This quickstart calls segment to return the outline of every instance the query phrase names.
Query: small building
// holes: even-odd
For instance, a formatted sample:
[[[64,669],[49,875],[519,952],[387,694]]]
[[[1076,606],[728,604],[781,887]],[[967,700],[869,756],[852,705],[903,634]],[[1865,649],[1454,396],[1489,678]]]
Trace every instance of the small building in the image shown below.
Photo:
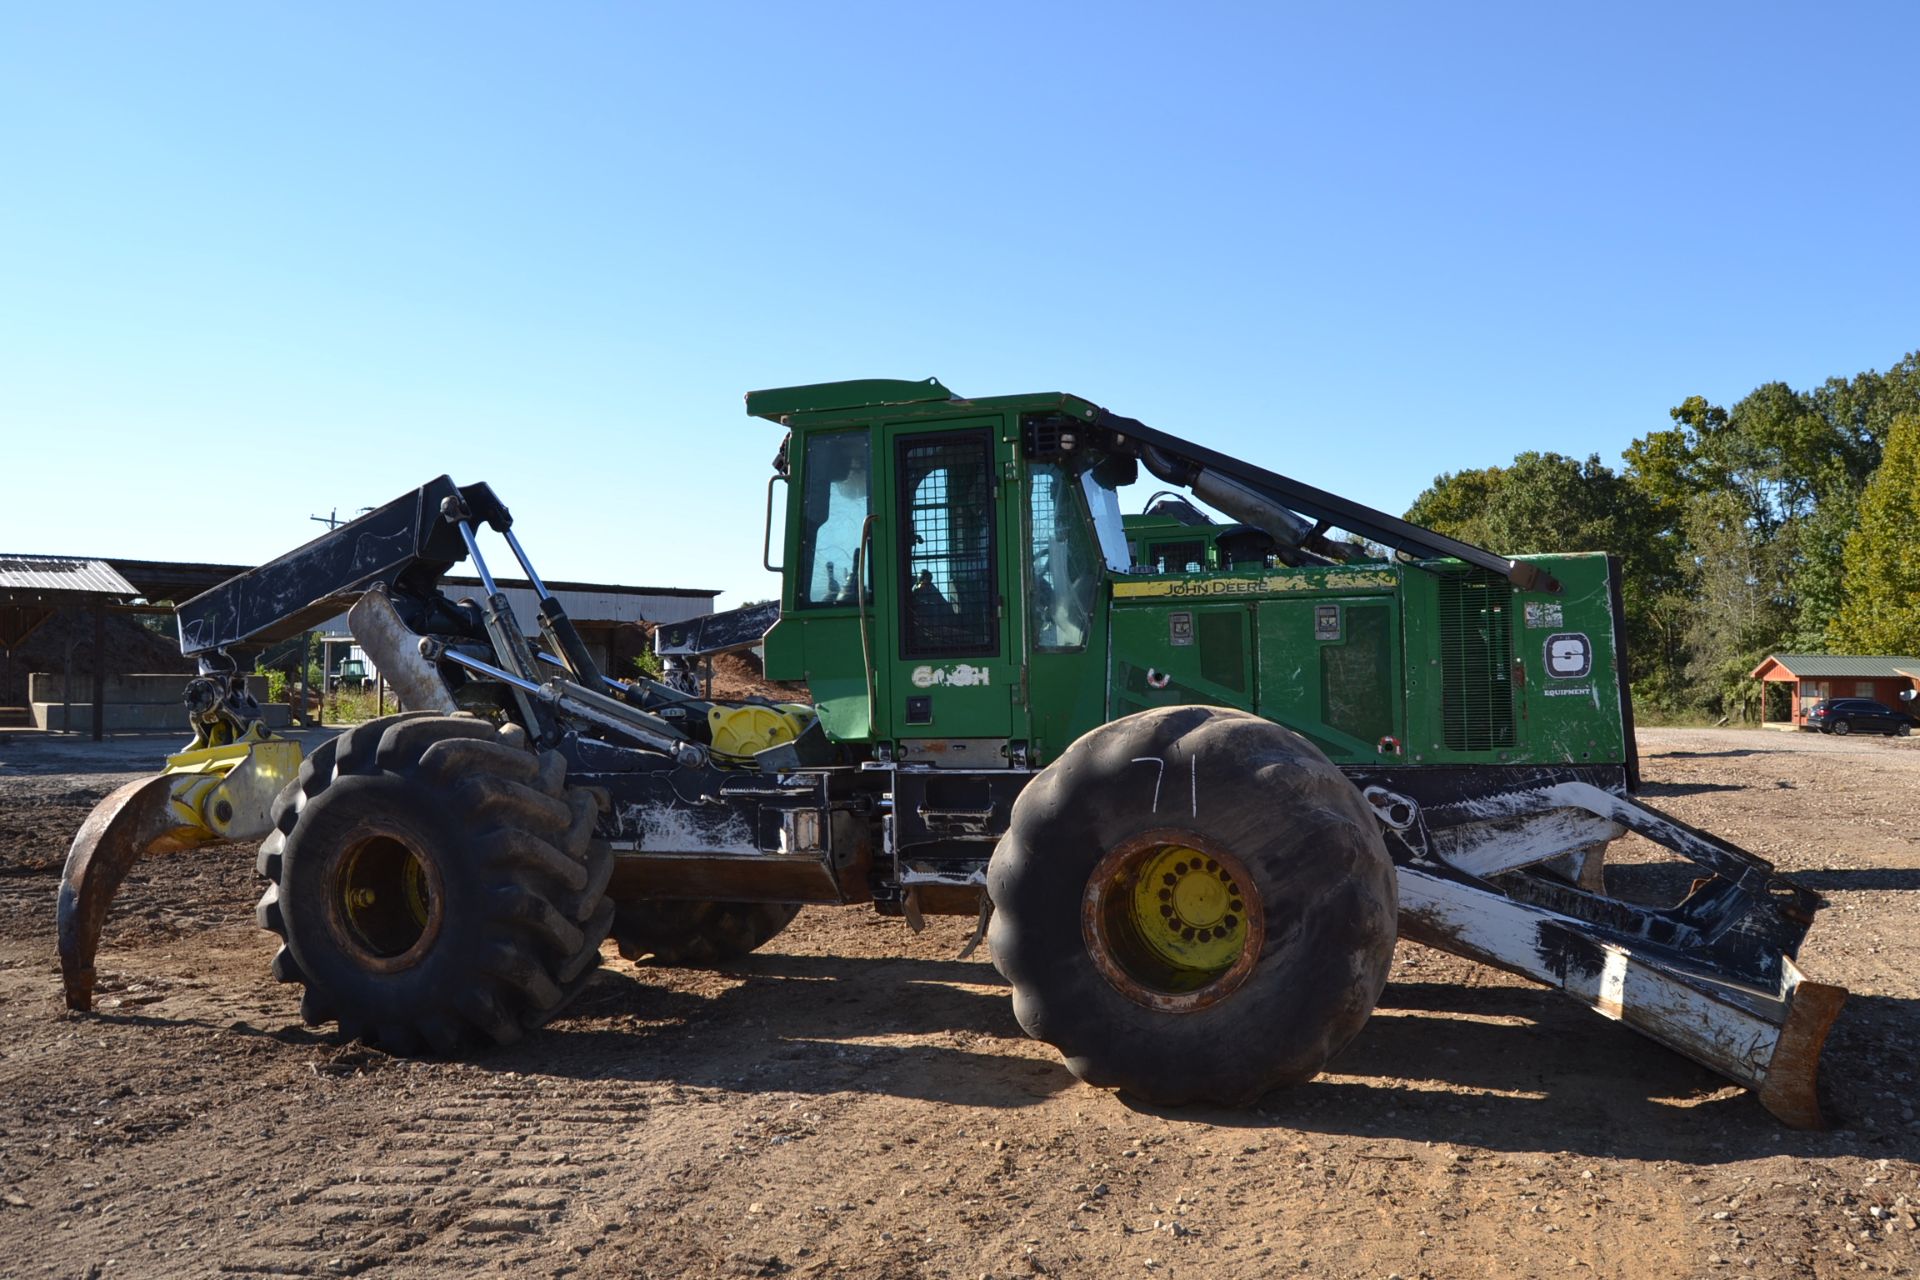
[[[10,694],[15,683],[17,661],[37,636],[46,640],[56,629],[61,632],[52,651],[58,654],[61,670],[58,691],[64,729],[76,728],[75,705],[79,703],[96,741],[107,728],[103,710],[109,647],[109,608],[131,602],[137,590],[104,559],[18,554],[0,555],[0,690]],[[0,720],[10,727],[23,723],[25,715],[7,715]],[[17,706],[15,697],[0,698],[7,707]],[[29,671],[21,670],[22,693]],[[83,687],[77,677],[83,673],[89,677]]]
[[[1847,697],[1870,698],[1892,707],[1903,706],[1902,694],[1913,696],[1920,688],[1920,657],[1882,656],[1772,654],[1756,667],[1750,677],[1763,682],[1762,727],[1789,729],[1804,727],[1809,712],[1823,700]],[[1789,687],[1788,719],[1768,719],[1764,685],[1783,684]]]

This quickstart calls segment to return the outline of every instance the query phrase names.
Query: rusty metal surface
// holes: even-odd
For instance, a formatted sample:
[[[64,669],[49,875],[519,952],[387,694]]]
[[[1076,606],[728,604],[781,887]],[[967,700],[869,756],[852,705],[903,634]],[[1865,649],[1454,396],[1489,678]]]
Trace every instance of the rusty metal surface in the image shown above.
[[[1828,1127],[1817,1097],[1818,1064],[1826,1038],[1847,997],[1846,988],[1799,978],[1789,997],[1789,1012],[1757,1094],[1763,1107],[1790,1128],[1817,1130]],[[1797,978],[1800,971],[1788,961],[1789,972]]]
[[[90,813],[75,836],[63,871],[58,900],[58,943],[67,1007],[84,1012],[91,1009],[98,941],[115,893],[131,866],[143,856],[191,848],[216,838],[203,827],[179,823],[170,804],[174,777],[159,775],[128,783],[111,794]]]

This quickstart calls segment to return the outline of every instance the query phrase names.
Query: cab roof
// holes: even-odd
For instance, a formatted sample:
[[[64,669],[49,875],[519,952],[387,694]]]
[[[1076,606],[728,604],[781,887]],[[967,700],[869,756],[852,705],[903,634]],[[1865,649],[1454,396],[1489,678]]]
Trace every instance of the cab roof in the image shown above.
[[[1036,408],[1073,408],[1091,417],[1092,403],[1059,393],[1043,393],[972,400],[957,396],[935,377],[917,381],[886,379],[852,380],[752,391],[745,396],[747,414],[783,425],[794,425],[792,419],[802,417],[818,419],[857,417],[875,409],[929,409],[937,405],[964,409],[979,406],[1000,407],[1015,403]]]

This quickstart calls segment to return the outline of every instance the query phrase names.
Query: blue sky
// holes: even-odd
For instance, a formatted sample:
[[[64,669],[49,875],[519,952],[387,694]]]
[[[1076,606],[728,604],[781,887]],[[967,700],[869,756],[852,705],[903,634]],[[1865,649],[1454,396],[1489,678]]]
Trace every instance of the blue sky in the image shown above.
[[[774,591],[758,562],[764,482],[778,432],[742,414],[744,390],[846,377],[938,377],[964,395],[1062,389],[1397,513],[1440,471],[1503,462],[1523,448],[1616,455],[1690,393],[1727,403],[1772,378],[1800,385],[1889,364],[1920,345],[1920,182],[1913,159],[1919,14],[1912,6],[1222,5],[36,5],[0,0],[0,462],[0,550],[258,562],[313,536],[310,514],[377,504],[439,472],[494,482],[545,576],[725,588],[729,604]]]

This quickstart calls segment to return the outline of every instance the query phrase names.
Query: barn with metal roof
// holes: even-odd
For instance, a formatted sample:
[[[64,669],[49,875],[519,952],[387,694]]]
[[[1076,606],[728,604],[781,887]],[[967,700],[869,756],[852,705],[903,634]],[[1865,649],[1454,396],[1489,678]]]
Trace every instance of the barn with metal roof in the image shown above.
[[[91,638],[86,657],[91,678],[91,732],[96,741],[104,735],[104,686],[107,664],[99,658],[107,650],[108,607],[130,603],[137,595],[136,589],[109,562],[100,559],[0,553],[0,654],[4,655],[5,673],[10,683],[15,654],[37,633],[56,619],[81,613],[91,619]],[[76,648],[86,628],[68,625],[66,641],[61,645],[64,662],[62,685],[67,703],[74,701]]]

